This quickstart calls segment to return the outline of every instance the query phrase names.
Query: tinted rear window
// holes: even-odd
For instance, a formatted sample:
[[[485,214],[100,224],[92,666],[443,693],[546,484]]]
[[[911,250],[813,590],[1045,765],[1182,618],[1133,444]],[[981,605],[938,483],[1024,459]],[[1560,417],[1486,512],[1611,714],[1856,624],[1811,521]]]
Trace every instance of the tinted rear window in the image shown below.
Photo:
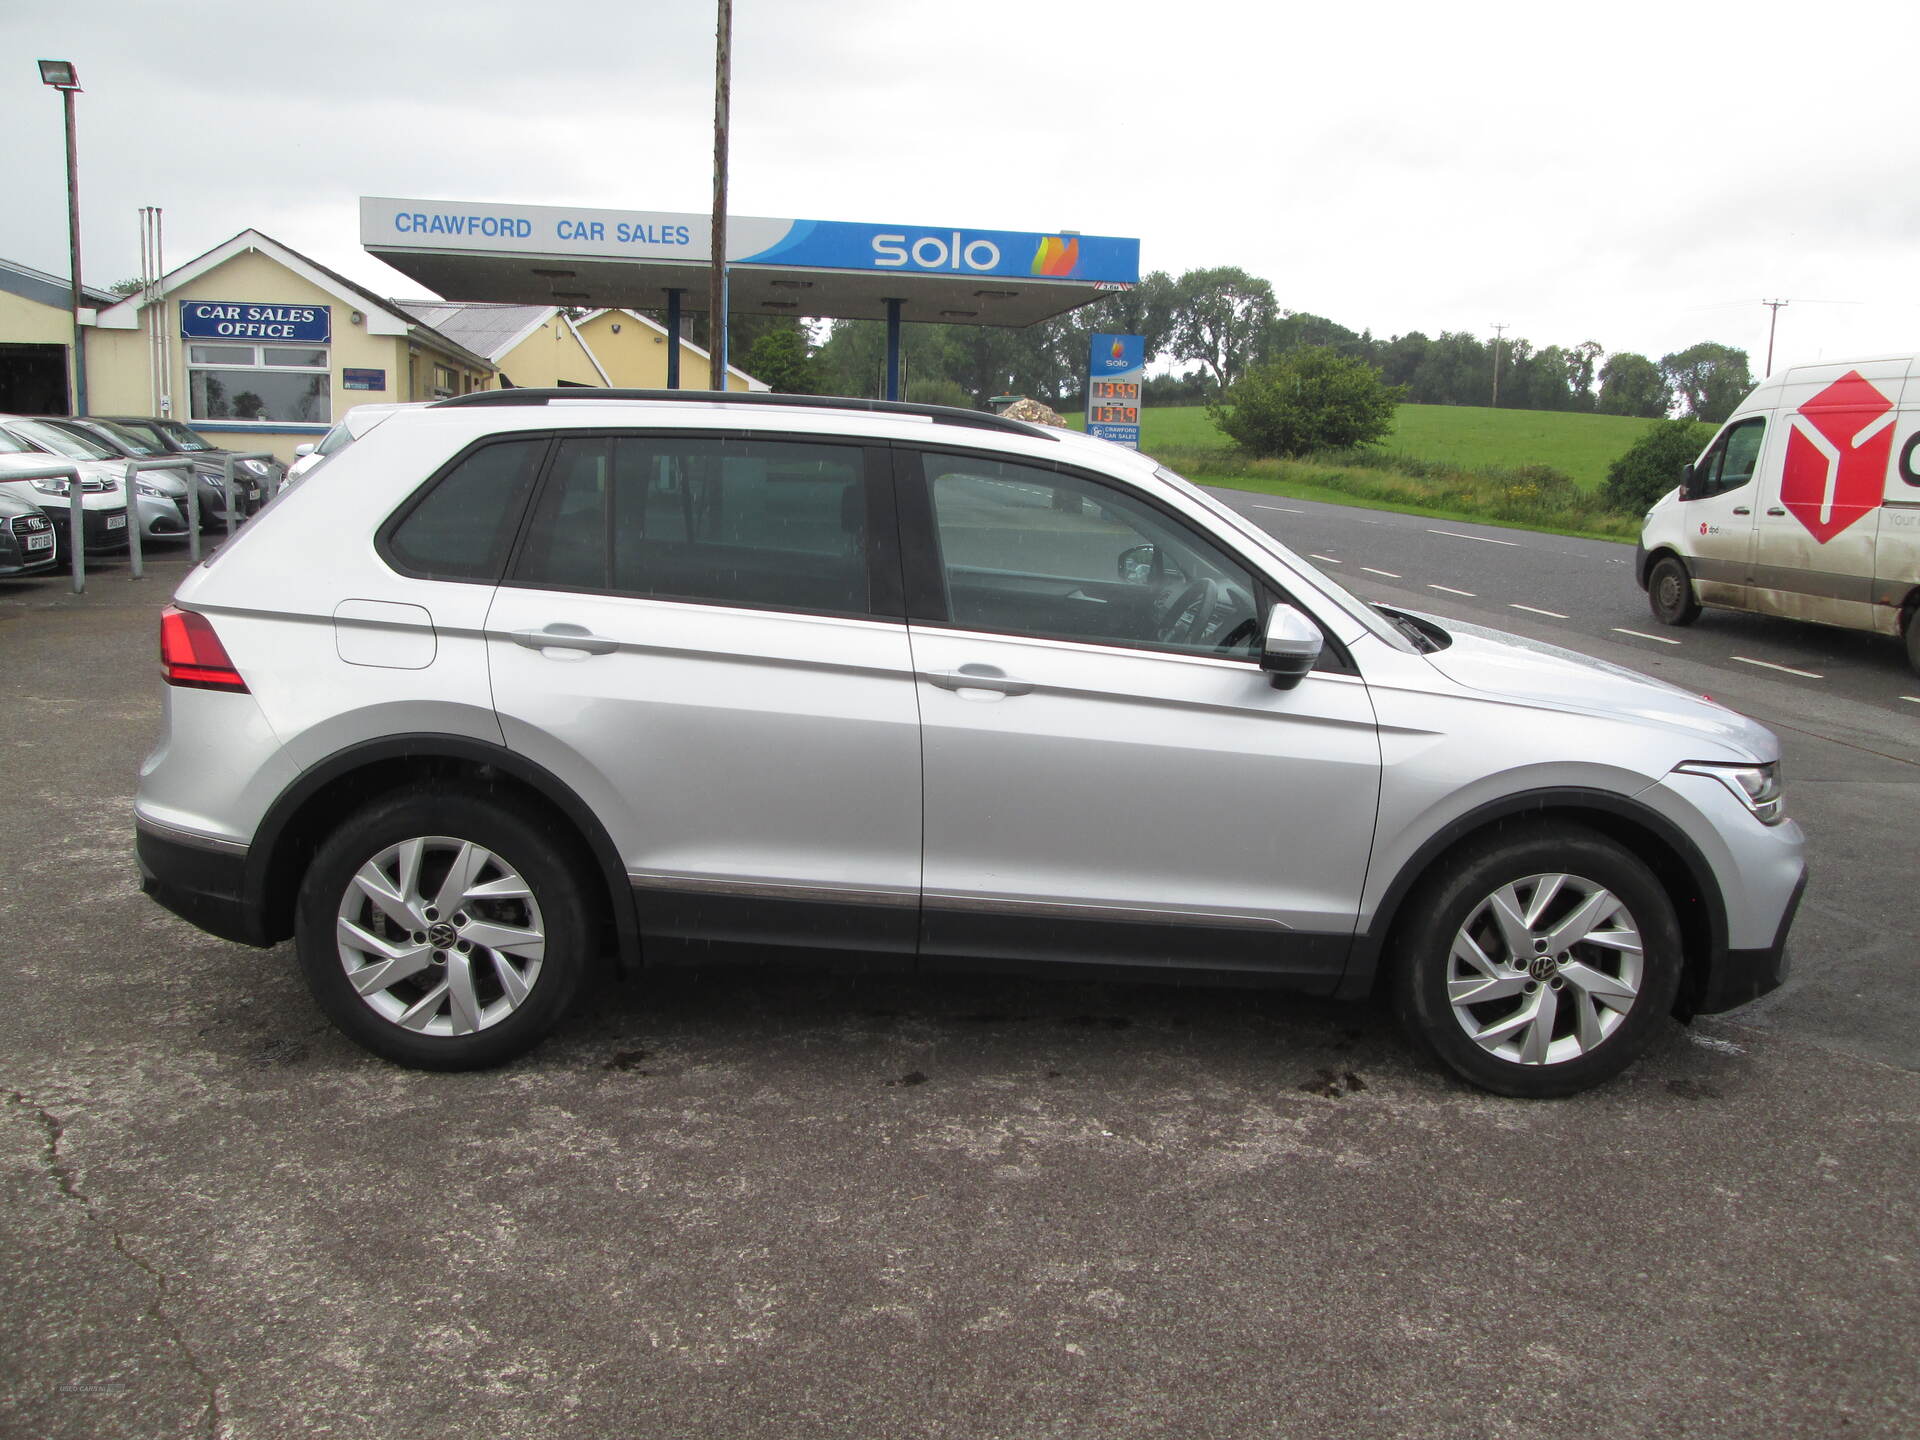
[[[385,552],[389,563],[410,574],[436,579],[497,580],[548,441],[544,437],[496,441],[466,453],[394,522],[385,539]]]

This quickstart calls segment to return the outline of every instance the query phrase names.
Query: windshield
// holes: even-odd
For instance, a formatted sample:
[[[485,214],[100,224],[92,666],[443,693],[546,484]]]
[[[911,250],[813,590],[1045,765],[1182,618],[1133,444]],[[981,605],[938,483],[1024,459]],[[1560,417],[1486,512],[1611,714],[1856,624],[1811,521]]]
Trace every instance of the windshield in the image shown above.
[[[0,427],[0,453],[8,454],[27,453],[35,453],[38,447]]]
[[[158,420],[149,422],[150,428],[158,432],[174,447],[183,452],[210,452],[219,449],[183,422]]]
[[[70,459],[92,460],[116,458],[115,452],[100,440],[38,420],[15,421],[10,427],[17,436],[40,448]]]
[[[319,456],[328,456],[344,448],[352,441],[353,436],[346,423],[342,421],[329,430],[315,448],[313,453]]]
[[[105,443],[118,446],[124,450],[138,456],[149,456],[162,453],[162,447],[113,422],[102,420],[90,419],[85,422],[85,428],[92,432],[94,436],[103,438]]]

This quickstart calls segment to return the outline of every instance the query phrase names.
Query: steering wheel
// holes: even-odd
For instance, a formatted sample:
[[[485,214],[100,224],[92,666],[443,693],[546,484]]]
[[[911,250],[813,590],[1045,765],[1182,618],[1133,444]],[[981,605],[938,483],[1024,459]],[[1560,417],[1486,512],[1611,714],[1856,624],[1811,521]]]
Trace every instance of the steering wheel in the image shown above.
[[[1191,583],[1177,595],[1160,615],[1157,638],[1163,644],[1198,645],[1211,627],[1228,594],[1226,586],[1211,578],[1201,578]]]

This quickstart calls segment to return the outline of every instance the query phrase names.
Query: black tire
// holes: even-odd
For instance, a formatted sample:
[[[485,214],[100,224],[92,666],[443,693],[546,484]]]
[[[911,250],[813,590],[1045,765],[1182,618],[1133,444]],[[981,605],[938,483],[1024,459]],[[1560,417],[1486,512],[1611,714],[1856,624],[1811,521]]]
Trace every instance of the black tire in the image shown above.
[[[1655,619],[1665,625],[1680,627],[1691,625],[1699,616],[1701,608],[1694,595],[1689,574],[1683,562],[1673,555],[1662,555],[1651,567],[1648,574],[1647,592],[1651,611]]]
[[[1684,963],[1678,924],[1667,894],[1644,864],[1608,838],[1576,825],[1543,823],[1506,829],[1453,855],[1410,899],[1396,928],[1394,998],[1401,1020],[1413,1037],[1455,1073],[1480,1088],[1504,1095],[1538,1098],[1571,1096],[1623,1071],[1656,1035],[1672,1011]],[[1530,934],[1549,934],[1588,902],[1596,907],[1594,925],[1612,925],[1567,944],[1566,959],[1525,946],[1526,969],[1512,966],[1514,946],[1491,906],[1497,894],[1531,903],[1545,889],[1551,897]],[[1586,936],[1620,936],[1622,914],[1639,932],[1640,958]],[[1456,957],[1456,939],[1466,931],[1492,969]],[[1458,1009],[1449,987],[1483,982],[1489,999],[1476,1004],[1461,993]],[[1504,1042],[1500,1030],[1524,1022],[1529,1009],[1547,1013]],[[1522,1057],[1528,1042],[1543,1042],[1546,1054]],[[1557,889],[1534,881],[1555,874],[1568,881]],[[1469,1024],[1491,1040],[1469,1034]]]
[[[1908,612],[1904,629],[1904,635],[1907,658],[1910,667],[1916,674],[1920,674],[1920,605]]]
[[[347,1036],[374,1053],[412,1069],[457,1070],[496,1066],[531,1049],[564,1017],[578,994],[597,950],[598,918],[583,879],[586,856],[545,817],[514,802],[453,788],[423,786],[402,791],[352,814],[323,842],[303,877],[295,916],[298,958],[316,1002]],[[421,841],[414,885],[394,884],[420,901],[414,911],[431,918],[431,928],[407,934],[389,909],[375,904],[355,879],[364,866],[415,840]],[[347,970],[357,960],[372,968],[374,952],[344,939],[343,910],[366,937],[405,952],[411,973],[364,999]],[[477,865],[464,907],[447,916],[426,909],[454,864],[468,853]],[[440,1033],[425,1033],[400,1023],[392,1012],[411,1013]],[[519,891],[524,881],[525,898],[478,896],[474,886]],[[457,979],[468,1008],[462,1012],[450,997]],[[406,862],[397,855],[384,873],[399,877]],[[444,981],[449,994],[430,1005],[432,989]],[[544,936],[538,948],[522,937]]]

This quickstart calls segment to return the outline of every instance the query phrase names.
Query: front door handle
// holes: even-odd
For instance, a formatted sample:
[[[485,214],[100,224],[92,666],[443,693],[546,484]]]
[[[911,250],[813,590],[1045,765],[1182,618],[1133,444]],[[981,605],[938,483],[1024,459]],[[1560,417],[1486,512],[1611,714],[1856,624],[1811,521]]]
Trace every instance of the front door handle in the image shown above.
[[[1737,506],[1732,509],[1733,515],[1749,515],[1751,512],[1750,508],[1745,506]]]
[[[1766,512],[1769,516],[1773,516],[1777,517],[1786,515],[1787,511],[1782,507],[1769,507]]]
[[[608,654],[618,649],[618,642],[610,638],[595,635],[582,626],[563,622],[550,624],[540,629],[526,629],[510,632],[514,642],[524,647],[537,650],[562,649],[581,651],[591,655]]]
[[[1032,683],[1010,677],[997,667],[978,663],[963,665],[952,671],[926,672],[925,678],[931,683],[942,688],[956,691],[966,689],[986,690],[1012,696],[1029,694],[1036,686]]]

